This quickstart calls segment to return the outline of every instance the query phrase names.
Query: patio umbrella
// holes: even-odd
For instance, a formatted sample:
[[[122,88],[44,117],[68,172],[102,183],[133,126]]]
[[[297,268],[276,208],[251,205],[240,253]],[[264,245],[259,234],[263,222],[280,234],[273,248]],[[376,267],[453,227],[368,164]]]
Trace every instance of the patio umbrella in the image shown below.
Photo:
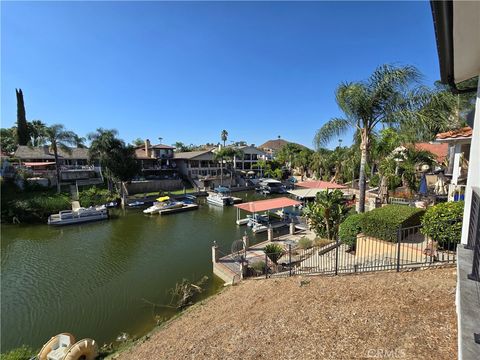
[[[428,191],[426,178],[425,174],[422,174],[421,181],[420,179],[419,193],[424,196],[427,195]]]

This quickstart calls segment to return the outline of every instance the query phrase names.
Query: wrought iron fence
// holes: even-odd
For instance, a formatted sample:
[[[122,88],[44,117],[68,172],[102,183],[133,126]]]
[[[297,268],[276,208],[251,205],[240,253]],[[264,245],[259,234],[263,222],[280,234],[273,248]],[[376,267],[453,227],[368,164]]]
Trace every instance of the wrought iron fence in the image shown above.
[[[355,245],[350,246],[338,240],[329,242],[319,245],[299,244],[292,242],[283,243],[278,242],[274,250],[270,249],[260,256],[249,258],[247,276],[263,276],[267,278],[307,274],[318,274],[331,275],[386,270],[399,270],[408,268],[434,266],[456,262],[456,241],[452,239],[440,242],[432,241],[421,232],[422,225],[398,229],[396,241],[392,242],[366,236],[359,236]]]

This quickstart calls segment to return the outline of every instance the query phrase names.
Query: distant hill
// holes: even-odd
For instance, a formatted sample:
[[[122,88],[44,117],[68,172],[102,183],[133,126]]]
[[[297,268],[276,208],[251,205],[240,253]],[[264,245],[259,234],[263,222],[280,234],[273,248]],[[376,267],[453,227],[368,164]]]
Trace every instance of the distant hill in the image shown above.
[[[263,144],[257,147],[263,149],[270,149],[275,152],[279,151],[282,147],[292,142],[282,139],[277,139],[273,140],[269,140],[267,141]],[[296,143],[298,145],[306,148],[304,145]]]

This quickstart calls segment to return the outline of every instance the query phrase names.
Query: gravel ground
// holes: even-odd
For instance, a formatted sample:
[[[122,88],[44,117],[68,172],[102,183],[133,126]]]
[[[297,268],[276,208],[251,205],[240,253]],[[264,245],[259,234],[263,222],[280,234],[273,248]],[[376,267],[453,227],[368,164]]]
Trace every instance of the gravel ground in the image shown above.
[[[416,359],[455,359],[457,341],[455,307],[455,268],[438,269],[330,277],[295,277],[283,279],[251,280],[230,288],[204,302],[196,305],[123,352],[115,355],[114,359],[130,360],[165,359]]]

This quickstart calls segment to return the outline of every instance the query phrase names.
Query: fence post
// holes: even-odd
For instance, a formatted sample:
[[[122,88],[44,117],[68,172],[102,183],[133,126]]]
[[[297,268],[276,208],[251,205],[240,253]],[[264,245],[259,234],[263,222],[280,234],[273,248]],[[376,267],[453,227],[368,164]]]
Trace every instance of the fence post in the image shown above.
[[[401,231],[402,231],[401,226],[397,229],[397,262],[396,271],[399,272],[400,270],[400,251]]]
[[[267,254],[265,251],[265,278],[268,279],[268,267]]]
[[[338,268],[339,246],[339,237],[337,234],[336,239],[336,243],[335,260],[335,275],[338,275]]]
[[[292,272],[291,257],[291,244],[289,244],[288,247],[289,251],[288,249],[289,253],[289,276],[292,276]]]

